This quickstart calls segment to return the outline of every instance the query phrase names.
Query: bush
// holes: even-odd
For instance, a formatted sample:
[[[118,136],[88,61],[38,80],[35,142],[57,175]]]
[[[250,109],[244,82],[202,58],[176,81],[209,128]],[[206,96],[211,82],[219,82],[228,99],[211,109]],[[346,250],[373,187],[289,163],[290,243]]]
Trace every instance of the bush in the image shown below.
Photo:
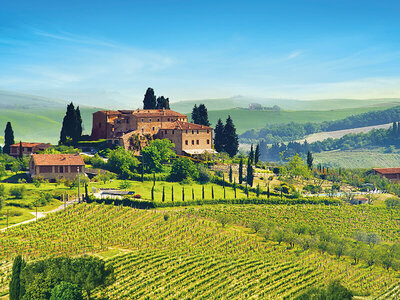
[[[185,179],[191,178],[195,178],[194,179],[198,177],[198,171],[193,162],[189,159],[184,157],[180,157],[173,162],[170,175],[170,179],[173,181],[181,181]]]
[[[61,300],[59,299],[66,300],[83,300],[82,290],[75,284],[64,282],[64,281],[54,287],[51,294],[50,300]]]
[[[26,191],[26,188],[24,186],[16,187],[18,186],[10,188],[10,195],[17,199],[23,199]]]
[[[208,183],[211,179],[211,175],[209,171],[208,172],[208,168],[203,165],[199,164],[197,167],[198,173],[197,181],[203,184]]]

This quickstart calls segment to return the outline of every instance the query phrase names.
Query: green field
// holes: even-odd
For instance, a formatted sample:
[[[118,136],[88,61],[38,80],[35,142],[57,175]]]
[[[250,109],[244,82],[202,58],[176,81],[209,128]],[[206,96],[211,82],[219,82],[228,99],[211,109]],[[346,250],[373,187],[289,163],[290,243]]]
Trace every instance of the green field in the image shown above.
[[[282,111],[278,112],[266,111],[255,111],[244,109],[232,109],[228,110],[208,111],[209,119],[214,127],[219,117],[224,121],[230,115],[232,118],[239,134],[252,129],[259,129],[264,127],[268,124],[274,124],[295,122],[296,123],[319,122],[337,120],[353,115],[380,109],[386,109],[394,105],[387,106],[355,108],[332,110],[322,111]]]
[[[391,219],[386,209],[368,206],[357,207],[313,206],[289,206],[281,205],[215,206],[200,209],[192,208],[161,210],[140,210],[123,207],[89,204],[79,204],[51,215],[36,222],[13,228],[0,234],[0,258],[5,266],[9,266],[9,260],[19,253],[29,260],[56,255],[98,254],[108,259],[108,263],[115,268],[116,278],[115,283],[94,293],[97,299],[124,299],[131,297],[138,299],[158,298],[167,299],[202,299],[226,296],[230,299],[257,298],[291,298],[312,286],[323,285],[336,278],[360,295],[378,295],[398,284],[398,272],[384,269],[377,265],[368,266],[363,262],[353,264],[351,258],[343,256],[339,259],[331,255],[310,249],[305,250],[300,247],[288,248],[287,243],[279,243],[264,239],[262,234],[255,234],[247,225],[253,218],[283,224],[294,215],[298,220],[307,219],[309,225],[324,225],[338,235],[350,219],[349,227],[356,224],[357,228],[368,231],[372,226],[388,235],[381,234],[384,240],[398,237],[398,230],[393,230],[398,219]],[[232,222],[224,227],[217,221],[220,214],[232,216]]]
[[[314,160],[314,164],[316,165],[320,163],[326,166],[334,168],[368,168],[379,167],[383,168],[388,167],[400,167],[400,153],[384,153],[382,149],[366,149],[362,150],[344,151],[339,150],[331,151],[327,151],[313,154]]]

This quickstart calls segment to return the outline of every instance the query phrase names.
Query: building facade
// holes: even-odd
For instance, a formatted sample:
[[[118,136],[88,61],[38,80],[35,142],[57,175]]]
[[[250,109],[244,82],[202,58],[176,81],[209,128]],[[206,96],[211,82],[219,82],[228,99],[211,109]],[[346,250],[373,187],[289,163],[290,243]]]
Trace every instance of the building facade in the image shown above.
[[[51,147],[51,144],[47,143],[34,143],[22,142],[22,149],[23,155],[30,155],[38,153],[39,151],[43,151]],[[16,157],[20,156],[20,150],[21,146],[19,142],[10,146],[10,155]]]
[[[153,139],[168,139],[175,144],[175,152],[180,155],[197,155],[206,152],[214,153],[212,138],[213,130],[211,127],[189,123],[186,115],[167,109],[160,109],[143,110],[139,110],[99,111],[93,114],[92,140],[107,139],[109,143],[120,146],[137,153]]]
[[[80,174],[84,175],[85,169],[85,164],[82,158],[79,154],[33,154],[30,161],[29,168],[30,174],[32,178],[42,178],[50,181],[54,181],[60,179],[67,179],[74,180]]]
[[[380,176],[388,179],[394,181],[400,181],[400,168],[376,168],[372,169],[372,174],[376,175],[380,175]]]

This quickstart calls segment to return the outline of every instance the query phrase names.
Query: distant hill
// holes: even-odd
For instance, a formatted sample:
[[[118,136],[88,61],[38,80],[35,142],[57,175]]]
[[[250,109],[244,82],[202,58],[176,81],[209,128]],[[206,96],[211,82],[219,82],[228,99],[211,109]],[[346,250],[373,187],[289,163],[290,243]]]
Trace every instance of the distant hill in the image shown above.
[[[58,141],[61,128],[62,120],[65,114],[67,101],[49,99],[35,96],[9,92],[0,91],[0,135],[4,135],[4,130],[7,122],[10,121],[13,127],[16,141],[22,140],[34,142],[35,141],[57,143]],[[83,121],[84,133],[91,133],[92,119],[91,114],[100,109],[73,103],[80,106]]]

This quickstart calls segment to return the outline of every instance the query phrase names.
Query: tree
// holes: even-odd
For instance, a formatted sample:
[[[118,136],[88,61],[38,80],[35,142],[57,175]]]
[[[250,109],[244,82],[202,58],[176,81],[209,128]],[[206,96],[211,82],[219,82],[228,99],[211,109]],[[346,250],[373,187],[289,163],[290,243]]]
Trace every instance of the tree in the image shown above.
[[[225,145],[224,140],[225,142],[224,135],[224,126],[221,120],[222,119],[218,119],[214,132],[214,147],[217,152],[223,152],[225,148]]]
[[[144,167],[145,171],[149,173],[154,172],[162,172],[162,163],[167,162],[173,157],[175,157],[175,153],[172,149],[176,146],[168,139],[158,139],[157,140],[153,140],[150,144],[141,151],[141,155],[143,156]]]
[[[314,169],[313,168],[313,157],[311,152],[309,150],[307,153],[307,164],[310,170]]]
[[[252,188],[253,184],[254,176],[254,172],[252,164],[252,162],[249,157],[247,167],[247,173],[246,180],[247,184],[249,184]]]
[[[260,157],[260,146],[258,143],[255,150],[254,159],[254,163],[256,166],[259,161]]]
[[[78,285],[67,282],[62,281],[62,282],[54,287],[51,294],[50,300],[61,300],[59,299],[66,300],[83,300],[82,290],[78,287]]]
[[[208,112],[206,107],[204,104],[200,104],[197,110],[198,118],[197,122],[196,124],[208,126],[210,126],[210,123],[208,117]]]
[[[288,158],[288,162],[285,168],[288,174],[288,175],[296,177],[302,176],[307,178],[311,176],[310,170],[305,164],[302,159],[298,154],[296,154],[292,157]]]
[[[155,109],[157,105],[156,102],[156,97],[153,89],[149,87],[146,92],[144,96],[143,105],[143,109]]]
[[[181,157],[173,161],[170,176],[170,178],[175,181],[181,181],[185,179],[192,178],[197,178],[197,175],[198,171],[193,162],[189,159],[185,157]]]
[[[21,255],[18,255],[14,260],[12,269],[12,273],[11,280],[9,286],[9,299],[12,300],[18,300],[22,298],[21,291],[21,273],[23,269],[25,266],[25,262]]]
[[[251,144],[250,152],[249,153],[249,157],[250,163],[251,165],[254,161],[254,155],[253,144]]]
[[[238,177],[239,175],[239,184],[242,184],[243,180],[243,158],[241,158],[239,164]]]
[[[233,177],[232,165],[231,167],[230,165],[229,174],[229,182],[232,183]]]
[[[130,177],[137,166],[138,166],[139,162],[132,154],[121,147],[118,147],[117,149],[110,151],[109,158],[106,165],[107,169],[113,172],[118,174],[121,178],[126,179]]]
[[[199,114],[199,110],[196,104],[195,104],[192,110],[191,116],[192,122],[192,123],[199,124],[200,117]]]
[[[163,96],[159,97],[157,99],[156,109],[170,109],[169,100],[169,98],[166,98]]]
[[[67,106],[66,114],[63,119],[62,128],[60,133],[60,137],[59,144],[62,145],[67,145],[69,144],[76,145],[80,139],[82,134],[82,121],[80,113],[79,107],[75,108],[72,102]]]
[[[235,156],[237,154],[239,145],[238,136],[236,132],[236,129],[230,116],[231,115],[229,115],[226,121],[226,123],[224,127],[223,136],[225,143],[224,151],[228,153],[231,157]]]
[[[23,157],[23,150],[22,141],[20,141],[19,146],[19,158],[22,159]]]
[[[8,154],[10,154],[10,146],[14,144],[15,144],[14,135],[14,133],[10,122],[7,122],[6,127],[4,133],[4,142],[3,153]]]

